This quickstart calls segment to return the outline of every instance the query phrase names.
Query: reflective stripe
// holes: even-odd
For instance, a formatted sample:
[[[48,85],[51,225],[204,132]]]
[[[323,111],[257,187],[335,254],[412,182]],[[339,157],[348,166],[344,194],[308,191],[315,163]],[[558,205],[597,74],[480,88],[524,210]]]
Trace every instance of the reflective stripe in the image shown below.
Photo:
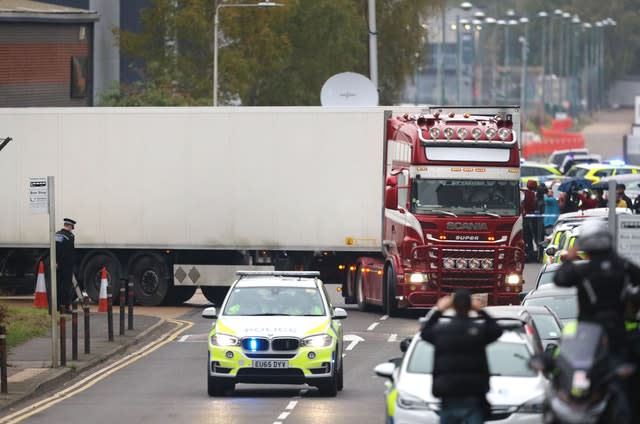
[[[638,322],[631,321],[627,321],[626,323],[625,321],[625,327],[627,331],[633,331],[637,329],[638,329],[639,325]]]

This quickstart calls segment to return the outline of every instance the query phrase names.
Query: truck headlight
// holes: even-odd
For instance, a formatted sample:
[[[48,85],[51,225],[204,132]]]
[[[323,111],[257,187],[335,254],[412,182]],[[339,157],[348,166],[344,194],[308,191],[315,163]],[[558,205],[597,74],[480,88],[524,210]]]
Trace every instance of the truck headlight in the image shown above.
[[[319,348],[317,347],[326,347],[331,345],[333,339],[330,335],[326,334],[318,334],[320,335],[315,335],[303,338],[301,342],[302,346]]]
[[[405,282],[411,283],[414,284],[422,284],[428,282],[429,280],[428,274],[419,272],[414,273],[406,274],[405,275]]]
[[[211,344],[215,346],[225,346],[223,347],[232,346],[239,346],[240,342],[239,338],[230,335],[224,334],[215,334],[211,336]]]
[[[508,274],[505,280],[506,284],[513,286],[520,284],[520,279],[519,275],[515,274]]]

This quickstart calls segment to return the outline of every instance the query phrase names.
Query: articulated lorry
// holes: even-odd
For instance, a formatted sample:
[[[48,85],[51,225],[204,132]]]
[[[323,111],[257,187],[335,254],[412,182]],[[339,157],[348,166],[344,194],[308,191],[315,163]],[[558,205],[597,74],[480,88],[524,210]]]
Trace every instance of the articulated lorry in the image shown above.
[[[48,256],[48,218],[30,211],[28,192],[30,177],[55,176],[56,218],[71,217],[77,221],[75,275],[92,299],[98,299],[102,267],[115,293],[124,281],[133,281],[136,301],[144,305],[175,304],[188,300],[199,286],[209,301],[219,304],[239,269],[318,270],[326,283],[340,283],[346,300],[362,306],[381,305],[392,314],[401,308],[432,305],[437,296],[461,285],[472,285],[473,291],[490,292],[492,301],[505,304],[521,286],[522,262],[517,255],[522,246],[517,183],[519,175],[518,144],[519,116],[516,108],[471,108],[474,118],[464,116],[461,109],[444,108],[440,117],[418,109],[389,112],[380,108],[262,107],[214,108],[36,108],[0,109],[0,130],[14,140],[0,155],[0,290],[33,292],[37,264]],[[463,210],[456,196],[493,190],[506,197],[500,206]],[[476,274],[476,261],[482,271],[476,280],[450,280],[449,273]],[[433,146],[434,158],[428,152],[424,164],[417,160],[419,150],[427,151]],[[442,125],[443,135],[433,138],[430,128]],[[429,199],[440,192],[439,202],[451,202],[446,206]],[[490,140],[488,128],[494,128],[497,134]],[[484,131],[476,140],[475,127]],[[470,137],[459,137],[465,127]]]

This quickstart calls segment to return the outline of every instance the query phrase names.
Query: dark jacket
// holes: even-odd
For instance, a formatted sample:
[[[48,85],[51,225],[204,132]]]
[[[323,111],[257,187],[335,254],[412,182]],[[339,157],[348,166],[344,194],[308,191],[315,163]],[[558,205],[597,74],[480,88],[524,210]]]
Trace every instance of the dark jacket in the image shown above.
[[[61,229],[56,234],[56,260],[59,267],[72,269],[74,262],[75,239],[74,234],[65,229]]]
[[[564,262],[558,269],[554,276],[554,283],[559,286],[566,287],[577,286],[579,312],[577,319],[598,322],[604,326],[610,340],[612,352],[620,353],[625,346],[625,336],[624,315],[625,303],[622,297],[625,281],[634,286],[640,283],[640,268],[632,263],[618,256],[613,252],[602,254],[592,255],[589,261],[576,263],[571,261]]]
[[[441,320],[442,314],[434,308],[430,314],[421,331],[422,338],[435,346],[433,377],[433,395],[440,398],[465,397],[471,396],[484,397],[489,389],[489,373],[485,349],[487,345],[498,339],[503,332],[496,322],[483,311],[478,312],[481,319],[455,316]]]

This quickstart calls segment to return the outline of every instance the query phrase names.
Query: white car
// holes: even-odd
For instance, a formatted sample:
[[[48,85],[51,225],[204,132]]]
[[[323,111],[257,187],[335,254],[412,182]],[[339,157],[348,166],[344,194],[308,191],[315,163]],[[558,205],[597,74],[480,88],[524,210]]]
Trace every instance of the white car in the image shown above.
[[[209,307],[204,309],[202,317],[215,319],[208,337],[207,386],[209,396],[223,395],[233,390],[236,383],[297,384],[306,384],[317,387],[324,396],[335,396],[343,387],[343,333],[341,320],[348,316],[343,308],[333,308],[328,294],[317,272],[259,271],[238,271],[238,278],[232,285],[220,309]]]
[[[535,350],[521,332],[505,330],[500,339],[487,347],[487,355],[490,373],[490,389],[487,398],[491,406],[491,423],[541,423],[546,400],[544,395],[549,381],[539,372],[529,368],[528,363]],[[379,376],[388,378],[385,391],[386,399],[387,423],[400,424],[412,424],[439,423],[440,400],[432,395],[432,375],[434,348],[417,334],[412,340],[400,364],[396,366],[397,361],[380,364],[375,367],[375,373]]]

